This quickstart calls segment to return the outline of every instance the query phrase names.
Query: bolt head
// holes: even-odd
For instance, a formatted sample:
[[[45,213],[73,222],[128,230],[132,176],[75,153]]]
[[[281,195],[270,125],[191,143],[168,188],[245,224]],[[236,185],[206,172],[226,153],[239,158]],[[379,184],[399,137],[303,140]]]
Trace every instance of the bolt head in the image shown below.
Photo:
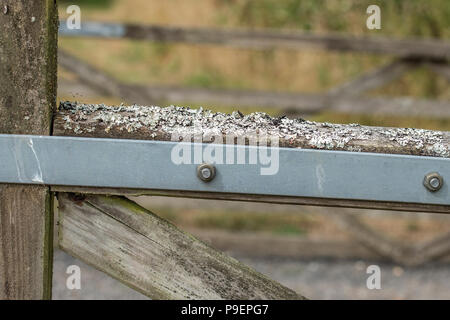
[[[438,188],[440,184],[440,183],[439,179],[435,178],[432,178],[430,181],[430,185],[434,188]]]
[[[213,180],[215,176],[215,168],[213,165],[207,164],[203,164],[197,167],[197,175],[199,179],[205,182],[209,182]]]
[[[431,192],[435,192],[441,189],[444,183],[443,177],[437,173],[435,171],[434,173],[430,173],[425,176],[424,181],[424,186]]]
[[[212,173],[210,169],[209,168],[205,168],[201,170],[202,177],[205,179],[209,179],[211,177]]]

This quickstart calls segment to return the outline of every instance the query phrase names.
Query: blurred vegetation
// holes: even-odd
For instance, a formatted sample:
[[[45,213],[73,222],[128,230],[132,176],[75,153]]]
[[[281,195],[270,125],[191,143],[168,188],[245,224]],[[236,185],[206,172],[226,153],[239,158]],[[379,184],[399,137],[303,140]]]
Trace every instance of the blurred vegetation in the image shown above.
[[[340,32],[357,32],[370,33],[374,32],[365,28],[365,16],[360,14],[370,5],[375,4],[381,7],[383,26],[379,33],[391,36],[402,36],[431,37],[439,38],[450,37],[450,0],[431,0],[427,1],[417,0],[290,0],[215,0],[223,5],[232,6],[231,13],[237,16],[241,24],[249,26],[261,27],[284,28]]]
[[[242,203],[233,209],[220,207],[219,203],[216,207],[203,203],[196,203],[188,199],[189,204],[184,208],[178,206],[172,207],[156,203],[150,198],[139,198],[140,204],[183,229],[190,231],[196,229],[219,230],[232,232],[253,233],[261,233],[284,236],[307,237],[311,239],[325,238],[340,239],[348,239],[345,233],[326,212],[333,214],[333,208],[328,210],[298,206],[293,206],[289,209],[277,210],[277,204],[266,204],[264,212],[257,211],[253,206]],[[449,225],[439,220],[421,218],[416,215],[363,215],[359,216],[362,222],[379,232],[384,234],[388,237],[411,243],[417,241],[430,241],[438,234],[442,234],[449,231]],[[179,198],[178,203],[185,201]]]
[[[275,214],[269,213],[238,211],[231,212],[219,209],[215,210],[193,209],[185,210],[181,213],[172,209],[173,208],[158,208],[158,215],[168,220],[177,225],[182,225],[186,227],[191,227],[209,229],[217,229],[235,232],[264,232],[281,235],[305,235],[319,223],[317,218],[311,215],[303,214],[296,212],[279,212]]]
[[[291,214],[283,214],[277,215],[262,213],[247,213],[243,214],[240,212],[212,212],[208,211],[198,215],[195,219],[195,225],[201,228],[210,229],[220,229],[232,231],[253,231],[251,232],[268,231],[278,234],[291,234],[300,235],[306,233],[306,230],[311,227],[312,222],[305,215]]]
[[[343,53],[307,50],[303,51],[281,50],[257,51],[205,45],[166,44],[121,40],[77,39],[60,38],[60,46],[125,83],[156,85],[181,85],[206,88],[251,89],[277,91],[315,93],[323,92],[390,61],[392,57],[357,53]],[[335,32],[372,36],[381,35],[393,37],[423,37],[450,38],[450,0],[440,0],[245,0],[84,0],[75,2],[81,6],[83,20],[118,21],[152,24],[215,27],[262,27],[295,29],[320,33]],[[424,68],[420,68],[403,76],[392,83],[369,93],[370,95],[401,96],[450,100],[450,87],[448,81]],[[313,120],[336,122],[357,122],[368,125],[380,125],[450,130],[450,122],[445,119],[439,120],[387,117],[352,116],[326,112],[314,117]],[[366,9],[369,4],[379,4],[382,14],[382,30],[367,30],[365,23],[367,17]],[[229,112],[238,108],[245,113],[261,110],[274,115],[278,112],[270,108],[258,108],[250,106],[217,106],[205,106],[216,111]],[[60,8],[61,19],[66,16],[65,8],[73,1],[61,1]],[[185,101],[176,101],[179,105]]]
[[[444,118],[439,119],[435,118],[432,119],[428,118],[420,117],[381,115],[373,116],[361,114],[362,115],[352,114],[346,114],[331,112],[324,112],[322,113],[311,117],[311,120],[322,122],[330,122],[346,124],[354,123],[358,123],[362,125],[373,126],[391,127],[414,128],[418,128],[434,130],[450,131],[450,119]]]

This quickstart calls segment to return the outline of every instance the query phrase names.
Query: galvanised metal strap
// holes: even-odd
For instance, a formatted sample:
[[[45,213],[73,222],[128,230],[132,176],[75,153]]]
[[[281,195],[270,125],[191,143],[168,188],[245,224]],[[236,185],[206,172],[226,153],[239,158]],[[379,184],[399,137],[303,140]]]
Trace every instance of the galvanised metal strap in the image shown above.
[[[0,183],[9,183],[144,189],[199,191],[246,194],[311,197],[324,198],[383,201],[450,205],[449,189],[446,182],[450,181],[450,159],[429,157],[282,148],[270,148],[236,145],[219,145],[108,139],[11,135],[0,135]],[[195,151],[207,153],[216,148],[217,163],[213,164],[215,175],[212,180],[208,171],[198,173],[199,163],[179,163],[181,155],[193,162]],[[439,190],[432,192],[424,186],[424,176],[436,172],[443,180],[438,187],[435,180],[430,183]],[[249,164],[252,152],[268,151],[272,161],[270,171],[267,158],[260,157],[257,163]],[[236,163],[239,152],[246,153],[245,163],[237,164],[225,164]],[[192,154],[186,156],[186,150],[192,150]],[[230,156],[222,162],[219,157]]]

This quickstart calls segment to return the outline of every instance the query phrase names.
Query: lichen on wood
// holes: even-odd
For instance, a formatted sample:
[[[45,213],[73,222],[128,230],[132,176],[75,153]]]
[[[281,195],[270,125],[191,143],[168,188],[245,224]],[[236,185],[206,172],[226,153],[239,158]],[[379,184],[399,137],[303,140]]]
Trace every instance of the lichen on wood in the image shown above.
[[[54,135],[154,140],[173,140],[173,137],[199,136],[203,137],[203,142],[210,142],[212,136],[221,136],[248,137],[256,134],[278,138],[280,147],[384,153],[417,155],[450,158],[450,132],[445,132],[408,128],[390,128],[363,126],[358,124],[345,125],[328,123],[321,123],[299,119],[290,119],[286,117],[273,117],[261,112],[244,115],[238,111],[228,114],[202,109],[192,109],[184,107],[173,106],[165,107],[131,105],[109,106],[102,104],[86,104],[74,102],[62,102],[56,115],[54,125]],[[235,143],[240,143],[236,138]]]

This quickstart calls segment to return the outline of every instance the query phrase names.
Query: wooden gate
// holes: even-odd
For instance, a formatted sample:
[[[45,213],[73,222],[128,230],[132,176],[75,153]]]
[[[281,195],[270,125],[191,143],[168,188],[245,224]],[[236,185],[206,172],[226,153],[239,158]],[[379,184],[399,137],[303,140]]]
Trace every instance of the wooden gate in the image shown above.
[[[218,173],[228,184],[199,184],[193,172],[192,179],[196,181],[183,188],[163,187],[144,181],[142,188],[132,188],[133,183],[103,185],[94,183],[64,183],[63,177],[76,178],[77,163],[60,163],[56,157],[74,151],[71,145],[65,149],[61,142],[106,145],[110,140],[93,138],[122,139],[125,149],[116,150],[118,159],[140,141],[146,145],[157,139],[163,147],[176,128],[185,133],[193,128],[193,112],[183,108],[114,107],[64,103],[56,108],[57,22],[56,0],[32,1],[6,0],[0,14],[1,33],[0,38],[0,126],[3,166],[14,170],[1,169],[0,204],[0,299],[51,299],[53,200],[58,200],[59,245],[65,251],[152,298],[177,299],[303,299],[303,296],[260,274],[176,228],[171,224],[126,198],[131,195],[157,195],[211,199],[401,210],[450,213],[450,204],[447,184],[450,153],[449,133],[410,129],[374,128],[355,125],[336,125],[269,117],[261,114],[245,117],[236,112],[231,115],[215,114],[206,111],[195,113],[196,120],[207,124],[197,134],[205,137],[212,122],[221,135],[238,134],[231,142],[223,138],[221,142],[235,144],[253,128],[280,139],[276,151],[283,152],[284,159],[307,155],[322,165],[312,178],[311,190],[283,191],[283,182],[274,178],[263,181],[275,181],[274,189],[259,186],[256,191],[249,192],[251,185],[245,178],[248,172],[239,173],[226,180],[220,170],[234,171],[221,165]],[[392,179],[382,180],[382,187],[369,187],[376,179],[367,182],[368,189],[360,188],[370,173],[365,176],[344,176],[336,169],[330,186],[340,186],[353,192],[342,193],[338,187],[330,188],[322,171],[333,166],[331,159],[350,162],[355,165],[344,170],[362,171],[369,162],[376,168],[388,168]],[[114,155],[97,165],[99,178],[105,177],[104,169],[114,162]],[[153,178],[169,177],[171,172],[158,172],[156,167],[149,167]],[[399,172],[408,166],[419,167],[416,173]],[[367,197],[367,192],[381,189],[385,192]],[[235,179],[241,179],[232,189],[230,183]],[[55,154],[53,165],[46,157]],[[52,178],[55,171],[62,175]],[[140,180],[138,171],[133,178]],[[435,171],[437,176],[427,176]]]

